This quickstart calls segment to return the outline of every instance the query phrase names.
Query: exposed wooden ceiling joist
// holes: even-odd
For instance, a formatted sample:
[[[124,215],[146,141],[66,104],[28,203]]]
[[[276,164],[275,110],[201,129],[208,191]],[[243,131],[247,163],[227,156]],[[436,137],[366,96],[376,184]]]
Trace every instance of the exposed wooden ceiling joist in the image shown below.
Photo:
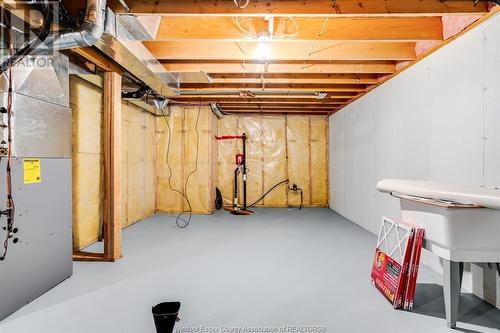
[[[235,94],[182,94],[174,99],[199,100],[218,100],[235,99],[243,101],[248,100],[254,100],[251,98],[242,98]],[[277,99],[284,100],[295,99],[314,100],[318,99],[316,95],[312,93],[306,95],[296,94],[268,94],[266,95],[262,94],[256,95],[255,99],[258,100]],[[346,99],[348,100],[356,97],[360,94],[356,92],[344,92],[338,93],[334,92],[330,92],[325,99],[331,100]]]
[[[331,111],[327,112],[320,111],[312,112],[297,112],[291,111],[293,112],[273,111],[256,111],[250,110],[246,111],[230,110],[225,110],[224,113],[229,114],[235,114],[256,115],[281,115],[279,116],[286,115],[297,115],[318,116],[322,116],[326,117],[338,111],[338,110]]]
[[[188,62],[184,61],[169,61],[163,60],[162,62],[166,69],[171,72],[197,72],[202,71],[208,73],[294,73],[298,74],[305,73],[319,74],[326,73],[370,73],[391,74],[396,71],[396,66],[393,61],[377,62],[378,61],[368,62],[348,62],[312,63],[307,61],[292,63],[288,62],[284,63],[267,63],[269,64],[254,62],[245,63],[237,62],[227,62],[199,61]]]
[[[324,110],[306,110],[308,111],[300,110],[271,110],[267,109],[257,110],[231,110],[223,110],[223,112],[229,114],[233,113],[240,114],[270,114],[285,115],[289,114],[300,115],[327,115],[335,113],[339,109],[334,109],[326,111]]]
[[[298,110],[296,109],[307,110],[327,110],[338,107],[338,103],[337,105],[284,105],[286,104],[278,105],[269,105],[265,104],[253,105],[228,104],[227,104],[219,104],[224,109],[268,109],[270,110],[279,109]]]
[[[306,85],[296,84],[292,85],[284,84],[265,85],[265,91],[278,91],[282,92],[293,91],[310,91],[314,92],[318,91],[325,92],[363,92],[367,89],[365,85],[326,85],[316,84]],[[248,90],[253,91],[264,90],[260,84],[243,84],[239,85],[229,84],[200,84],[196,83],[192,84],[181,84],[181,91],[223,91]]]
[[[268,14],[284,16],[365,16],[385,15],[390,14],[394,16],[434,15],[439,16],[445,14],[481,14],[488,12],[488,2],[481,0],[477,2],[464,0],[421,0],[417,1],[395,0],[311,0],[305,1],[283,0],[251,0],[248,6],[243,9],[237,8],[232,0],[191,0],[187,1],[127,0],[126,2],[130,9],[130,13],[143,14],[186,15],[249,16],[249,15],[262,16]],[[115,0],[112,9],[117,12],[125,12],[124,8]]]
[[[323,41],[311,42],[273,42],[269,44],[271,51],[271,59],[280,61],[293,60],[316,60],[323,61],[346,60],[352,61],[359,60],[388,60],[407,61],[416,59],[415,43],[411,42],[327,42]],[[150,41],[143,44],[159,59],[175,59],[194,60],[199,59],[253,61],[259,58],[259,43],[254,41],[241,43],[237,42],[218,42],[210,41],[196,42],[192,41],[180,42],[164,42]]]
[[[250,0],[246,8],[238,8],[232,0],[197,0],[175,1],[147,0],[127,0],[131,13],[158,14],[162,17],[156,40],[144,43],[168,71],[182,73],[204,72],[212,77],[211,83],[181,83],[181,95],[176,98],[177,102],[218,102],[225,112],[269,114],[330,114],[371,89],[397,70],[397,63],[416,60],[416,43],[422,41],[443,41],[443,27],[442,16],[449,15],[487,14],[488,1],[456,0],[420,0],[416,1],[386,0],[311,0],[303,1],[281,0]]]
[[[316,79],[320,80],[327,79],[354,79],[369,80],[378,78],[378,74],[352,73],[330,73],[326,74],[320,73],[216,73],[211,75],[211,79],[230,79],[255,78],[278,79]]]
[[[274,40],[313,40],[378,41],[404,41],[443,40],[443,25],[440,17],[387,17],[371,18],[363,17],[341,18],[326,18],[322,17],[312,18],[294,18],[296,25],[291,23],[288,17],[274,18]],[[227,17],[163,17],[155,40],[162,41],[219,40],[244,41],[257,37],[260,32],[268,30],[268,23],[262,18],[241,18],[236,23],[235,18]],[[240,29],[246,29],[246,33]]]
[[[251,99],[245,100],[236,98],[230,99],[225,99],[209,98],[208,100],[219,103],[221,105],[229,105],[233,104],[252,105],[254,104],[259,105],[283,104],[292,105],[342,105],[350,99],[335,100],[329,99],[319,100],[315,100],[293,99],[272,99],[264,100],[260,99],[256,100]],[[189,101],[189,99],[177,98],[173,100],[180,101]]]
[[[240,84],[249,84],[253,83],[257,84],[261,83],[267,84],[321,84],[325,85],[332,84],[376,84],[379,82],[377,77],[362,77],[354,75],[341,75],[332,75],[332,77],[326,78],[323,77],[315,78],[308,77],[304,78],[298,77],[294,78],[278,77],[272,78],[264,77],[260,78],[250,77],[215,77],[212,79],[212,83],[217,84],[217,83]]]

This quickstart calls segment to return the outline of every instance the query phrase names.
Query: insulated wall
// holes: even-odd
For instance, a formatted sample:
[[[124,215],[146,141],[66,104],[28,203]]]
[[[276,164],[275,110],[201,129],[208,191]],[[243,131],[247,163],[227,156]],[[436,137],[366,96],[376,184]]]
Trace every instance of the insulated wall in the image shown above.
[[[216,126],[215,117],[207,106],[169,106],[170,115],[166,117],[156,117],[156,123],[157,161],[156,165],[157,179],[157,197],[156,208],[157,212],[176,213],[189,210],[189,203],[194,214],[208,214],[214,211],[215,194],[214,180],[216,176],[213,169],[216,158],[216,148],[214,138]],[[184,198],[184,193],[188,199]]]
[[[400,216],[399,201],[376,191],[376,183],[383,178],[398,178],[426,180],[491,188],[500,188],[500,133],[498,129],[500,121],[500,16],[498,15],[470,31],[348,106],[330,118],[330,183],[331,208],[372,232],[377,233],[383,215]],[[500,305],[500,279],[495,277],[495,272],[484,265],[473,265],[470,269],[473,273],[465,277],[466,287],[493,304]],[[428,263],[437,263],[436,257],[426,257]]]
[[[262,196],[265,192],[276,184],[289,178],[291,184],[296,183],[303,191],[303,205],[311,207],[326,207],[328,203],[327,147],[328,127],[327,117],[321,116],[265,116],[261,115],[243,116],[230,115],[224,117],[218,121],[218,136],[235,136],[247,133],[247,168],[248,178],[247,203],[251,204]],[[242,152],[242,140],[219,140],[218,145],[218,169],[217,187],[221,190],[226,206],[232,203],[235,163],[235,155]],[[298,192],[288,191],[285,183],[275,189],[257,205],[267,207],[300,206],[300,196]]]
[[[102,89],[76,76],[71,76],[70,87],[70,93],[73,122],[73,239],[75,249],[80,249],[98,240],[102,228],[103,172],[102,126],[103,122],[103,110]],[[155,120],[152,115],[137,107],[124,102],[122,108],[122,223],[124,227],[153,214],[155,209],[155,163],[156,144],[155,135]]]

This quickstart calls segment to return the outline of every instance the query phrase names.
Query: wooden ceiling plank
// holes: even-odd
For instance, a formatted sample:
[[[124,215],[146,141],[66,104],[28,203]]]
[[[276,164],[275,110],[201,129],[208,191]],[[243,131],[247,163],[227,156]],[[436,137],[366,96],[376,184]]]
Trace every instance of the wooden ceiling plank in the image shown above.
[[[339,87],[329,88],[299,88],[295,87],[291,88],[272,88],[266,87],[264,91],[269,92],[277,92],[282,93],[295,92],[299,91],[300,92],[316,92],[320,91],[323,92],[350,92],[363,93],[367,90],[360,88],[343,88]],[[217,93],[225,91],[234,91],[234,88],[183,88],[182,91],[195,93],[196,92],[205,92],[203,93],[211,92],[215,92]],[[246,89],[252,91],[257,91],[257,89]],[[244,91],[245,89],[240,89]]]
[[[286,90],[299,90],[303,89],[308,91],[312,89],[314,91],[342,91],[361,92],[366,90],[367,86],[360,84],[353,84],[351,85],[343,84],[336,85],[328,84],[276,84],[267,84],[265,90],[277,89]],[[180,85],[181,91],[187,91],[191,89],[216,90],[219,89],[248,90],[262,90],[260,83],[238,84],[220,83],[214,84],[192,83],[185,83]]]
[[[127,0],[127,4],[130,9],[130,13],[145,14],[186,15],[190,16],[194,15],[241,16],[261,16],[269,14],[286,16],[371,16],[392,14],[401,16],[416,15],[431,15],[440,16],[444,14],[479,14],[488,12],[488,3],[480,0],[476,5],[474,1],[452,0],[428,0],[412,1],[390,0],[337,0],[332,4],[332,0],[313,0],[305,1],[283,0],[251,0],[248,6],[243,9],[236,7],[233,1],[207,0],[173,1],[143,0]],[[115,12],[127,12],[118,2],[114,1],[110,5]]]
[[[308,110],[312,109],[316,110],[320,110],[336,108],[336,105],[328,105],[324,106],[316,105],[311,106],[303,105],[266,105],[262,104],[256,105],[224,105],[220,104],[222,109],[230,109],[234,110],[239,109],[266,109],[273,110],[277,109],[284,110],[282,109],[297,110],[295,109]]]
[[[266,72],[264,64],[256,63],[226,63],[222,62],[216,63],[205,62],[201,63],[197,62],[189,63],[163,63],[164,67],[171,72],[193,72],[218,73],[285,73],[308,74],[350,73],[364,73],[391,74],[397,71],[395,63],[373,63],[369,62],[349,63],[294,63],[270,63]]]
[[[219,83],[238,84],[245,84],[260,83],[262,82],[266,84],[334,84],[376,84],[379,82],[377,78],[359,78],[354,77],[350,78],[262,78],[264,79],[256,78],[214,78],[211,82],[215,84]]]
[[[334,113],[339,109],[323,110],[290,110],[286,109],[280,110],[272,110],[266,109],[258,110],[235,110],[230,109],[226,110],[223,110],[224,113],[257,113],[261,114],[263,113],[284,114],[323,114]]]
[[[232,105],[236,104],[245,105],[254,105],[252,104],[264,105],[262,104],[271,105],[275,104],[278,105],[320,105],[340,105],[345,103],[347,101],[314,100],[316,101],[298,100],[293,100],[291,101],[287,100],[283,100],[275,99],[277,100],[260,101],[237,99],[233,99],[231,100],[218,100],[217,102],[221,105]]]
[[[203,95],[199,94],[182,94],[174,98],[177,100],[181,99],[190,100],[231,100],[235,99],[240,100],[253,100],[251,99],[240,99],[238,95],[232,94],[223,95],[219,94],[207,94]],[[312,94],[306,95],[298,95],[294,94],[284,95],[269,94],[267,95],[257,95],[255,99],[262,100],[271,99],[269,100],[277,99],[284,100],[301,98],[299,99],[312,99],[316,100],[316,95]],[[359,95],[356,93],[330,93],[326,98],[327,100],[346,99],[351,99],[356,97]]]
[[[287,36],[295,30],[287,17],[275,17],[276,30],[272,40],[325,40],[348,41],[408,41],[443,40],[443,25],[440,17],[387,17],[372,18],[360,17],[334,18],[314,17],[304,18],[300,17],[295,19],[298,27],[297,35],[293,37]],[[195,40],[244,41],[257,37],[259,32],[267,29],[267,22],[262,18],[251,18],[241,19],[240,25],[249,30],[250,34],[242,32],[238,27],[233,17],[163,17],[156,37],[156,41],[189,41]]]
[[[331,111],[327,112],[320,111],[314,112],[286,112],[278,111],[280,112],[264,111],[242,111],[244,112],[238,111],[234,111],[230,110],[228,111],[224,111],[224,113],[229,114],[234,114],[239,115],[237,114],[254,115],[275,115],[277,114],[282,115],[286,115],[290,114],[295,115],[319,116],[328,116],[338,111],[338,110]]]
[[[295,42],[274,42],[270,43],[271,52],[270,59],[283,61],[290,60],[317,60],[321,61],[342,60],[363,60],[388,60],[407,61],[416,59],[415,43],[411,42]],[[247,42],[243,43],[231,42],[211,42],[206,41],[200,42],[193,41],[179,42],[164,42],[150,41],[143,44],[159,59],[176,59],[195,60],[199,59],[248,61],[259,59],[258,42]]]
[[[229,79],[256,78],[275,79],[342,79],[348,79],[371,80],[379,78],[378,74],[338,73],[331,73],[327,74],[317,73],[215,73],[210,76],[215,79],[222,79],[220,78]]]

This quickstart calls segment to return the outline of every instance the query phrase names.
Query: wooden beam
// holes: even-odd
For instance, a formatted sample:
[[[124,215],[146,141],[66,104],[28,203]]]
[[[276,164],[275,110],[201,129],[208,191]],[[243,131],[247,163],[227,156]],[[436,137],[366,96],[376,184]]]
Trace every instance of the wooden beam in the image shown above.
[[[338,73],[330,73],[326,74],[318,73],[215,73],[211,74],[211,78],[216,79],[227,78],[231,79],[252,78],[284,79],[335,79],[351,79],[366,80],[376,79],[380,76],[378,74]]]
[[[368,86],[361,84],[348,85],[346,84],[333,85],[329,84],[268,84],[263,89],[261,84],[250,83],[238,84],[221,83],[213,84],[187,83],[181,85],[181,91],[186,91],[202,89],[207,91],[212,90],[225,90],[229,89],[238,90],[271,90],[275,89],[286,90],[322,91],[351,92],[364,92]]]
[[[347,61],[341,62],[331,62],[327,63],[311,62],[306,61],[293,63],[258,63],[236,62],[171,62],[163,61],[163,64],[168,71],[173,72],[197,72],[202,71],[208,73],[241,73],[245,74],[260,73],[275,73],[279,74],[283,73],[298,74],[319,74],[342,73],[351,73],[355,74],[370,73],[391,74],[396,71],[396,66],[393,61],[385,62],[380,61],[368,62],[351,62]]]
[[[246,109],[248,110],[238,109],[235,110],[231,109],[227,109],[222,110],[223,112],[228,113],[258,113],[291,114],[302,114],[306,113],[311,114],[320,114],[333,113],[338,110],[333,108],[328,110],[298,110],[300,109],[295,110],[285,109],[287,108],[283,109],[273,109],[275,110],[267,109]]]
[[[93,253],[81,251],[77,251],[73,253],[73,260],[76,261],[105,262],[110,261],[106,258],[104,253]]]
[[[104,255],[107,260],[111,261],[115,261],[121,258],[121,151],[121,94],[122,78],[120,74],[113,72],[104,72],[104,180],[105,184],[104,189],[104,208],[103,212],[104,238]]]
[[[174,99],[185,99],[189,100],[198,99],[202,100],[205,99],[233,99],[235,98],[240,99],[239,94],[182,94]],[[298,98],[305,99],[316,99],[316,95],[312,93],[306,95],[296,94],[259,94],[254,97],[261,100],[270,99],[294,99]],[[358,96],[360,94],[355,92],[351,93],[346,92],[340,93],[332,92],[328,94],[327,98],[332,99],[350,99]],[[247,99],[251,100],[253,97],[248,97]]]
[[[443,26],[441,18],[437,17],[380,17],[376,18],[360,17],[329,18],[319,17],[295,18],[297,29],[289,17],[274,17],[275,29],[272,40],[302,40],[369,41],[406,41],[443,40]],[[268,31],[268,22],[261,17],[255,18],[242,18],[237,21],[232,17],[168,17],[163,17],[156,37],[156,41],[188,41],[193,40],[246,41],[252,38],[257,38],[260,31]],[[242,31],[237,24],[247,31]]]
[[[346,73],[370,73],[391,74],[396,72],[396,66],[393,61],[387,62],[346,62],[314,63],[303,62],[295,63],[252,63],[230,62],[212,62],[208,61],[202,62],[172,62],[162,61],[165,68],[171,72],[192,72],[219,73],[291,73],[302,74],[306,73],[313,74]]]
[[[225,77],[227,76],[220,77],[216,76],[212,79],[212,83],[217,84],[217,83],[240,84],[270,84],[377,84],[379,81],[377,77],[373,76],[368,77],[366,76],[338,74],[336,74],[329,77],[297,77],[293,78],[281,77],[264,77],[260,78],[252,77]]]
[[[450,38],[436,46],[432,48],[424,54],[420,55],[417,59],[407,66],[400,69],[397,72],[385,77],[378,85],[375,85],[370,88],[370,91],[380,86],[394,77],[407,70],[443,47],[451,43],[462,36],[500,13],[500,6],[496,5],[485,15],[470,25],[458,34]],[[358,97],[351,100],[338,110],[336,112],[340,111],[347,106],[355,101],[363,95],[358,96]]]
[[[338,100],[329,100],[331,99],[316,100],[310,101],[312,100],[294,99],[290,100],[282,99],[258,100],[248,99],[235,99],[216,99],[213,101],[218,103],[222,106],[223,105],[239,104],[240,105],[254,105],[252,104],[261,105],[265,104],[268,105],[274,104],[281,105],[338,105],[342,105],[350,99]],[[177,101],[181,101],[183,100],[175,99]]]
[[[283,104],[279,105],[257,104],[259,105],[227,104],[229,105],[222,104],[220,105],[223,110],[227,109],[234,110],[250,110],[255,109],[260,110],[258,109],[275,110],[284,110],[282,109],[291,110],[327,110],[334,109],[338,107],[338,105],[343,105],[344,103],[334,105],[312,105],[314,106],[308,105],[287,105]]]
[[[222,87],[212,88],[181,88],[181,94],[187,92],[195,94],[213,92],[216,94],[223,92],[232,92],[236,90],[243,91],[249,91],[253,93],[258,92],[271,92],[279,94],[286,94],[298,92],[309,92],[314,93],[319,91],[322,92],[335,92],[358,93],[363,93],[367,90],[363,88],[352,88],[343,86],[345,87],[323,87],[319,88],[315,87],[297,87],[285,88],[269,87],[265,87],[265,89],[257,88],[226,88]]]
[[[142,14],[190,15],[245,16],[262,16],[268,14],[283,16],[368,16],[385,15],[412,16],[416,15],[439,16],[446,14],[454,14],[487,13],[489,4],[485,1],[479,1],[476,5],[473,1],[455,0],[426,0],[412,1],[390,0],[337,0],[333,2],[329,0],[311,0],[305,1],[283,0],[251,0],[248,6],[243,9],[237,8],[232,0],[221,1],[217,0],[162,1],[154,0],[127,0],[126,2],[130,9],[130,13]],[[115,2],[111,9],[117,12],[125,12],[124,8]]]
[[[409,42],[329,42],[322,41],[312,42],[282,42],[274,41],[269,43],[271,51],[270,60],[317,60],[321,61],[342,60],[363,60],[393,60],[404,61],[416,59],[415,43]],[[208,41],[198,42],[194,41],[178,42],[164,42],[150,41],[144,43],[157,59],[176,59],[195,60],[199,59],[252,61],[260,59],[259,50],[259,42],[251,41],[243,43],[233,42],[216,42]]]
[[[281,112],[265,111],[251,111],[253,110],[241,112],[242,111],[234,111],[228,110],[230,111],[224,111],[224,113],[229,114],[234,114],[239,115],[237,114],[254,115],[277,115],[275,114],[284,115],[290,115],[288,114],[297,115],[319,116],[328,116],[336,112],[337,111],[322,112],[324,111],[310,112],[285,112],[279,111]]]
[[[73,52],[81,56],[89,61],[93,63],[103,71],[111,72],[122,73],[122,69],[112,61],[102,54],[98,50],[93,47],[85,47],[83,48],[76,48],[72,49]]]

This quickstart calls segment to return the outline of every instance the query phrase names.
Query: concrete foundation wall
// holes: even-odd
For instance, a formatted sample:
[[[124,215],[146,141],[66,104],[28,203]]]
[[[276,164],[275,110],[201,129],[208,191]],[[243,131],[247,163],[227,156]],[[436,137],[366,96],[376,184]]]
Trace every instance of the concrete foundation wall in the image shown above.
[[[350,105],[330,118],[330,203],[331,208],[372,232],[377,233],[383,215],[399,217],[400,213],[398,200],[377,192],[375,188],[377,181],[386,178],[401,178],[426,180],[494,188],[500,187],[500,65],[500,15],[497,15],[444,47]],[[464,286],[489,302],[500,307],[500,281],[495,272],[484,265],[472,265],[466,275]],[[424,261],[439,270],[440,266],[438,259],[428,253]]]

